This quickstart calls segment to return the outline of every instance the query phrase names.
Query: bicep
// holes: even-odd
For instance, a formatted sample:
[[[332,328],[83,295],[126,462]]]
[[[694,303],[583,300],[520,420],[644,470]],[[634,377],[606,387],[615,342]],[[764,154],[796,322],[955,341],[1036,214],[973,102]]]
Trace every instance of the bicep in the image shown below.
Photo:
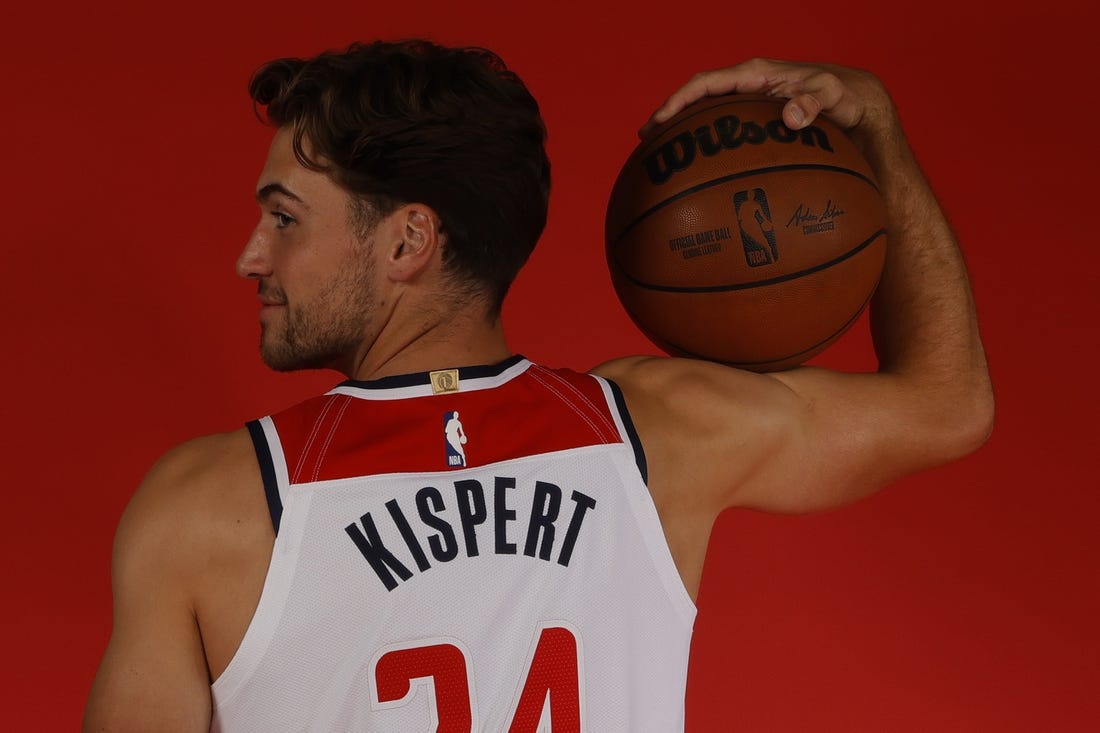
[[[730,504],[771,511],[797,513],[829,509],[863,498],[899,478],[952,461],[974,450],[984,438],[975,433],[965,415],[968,406],[958,398],[956,386],[932,376],[901,375],[887,372],[842,373],[811,366],[767,376],[780,389],[771,391],[771,398],[755,407],[771,411],[771,415],[749,414],[755,424],[770,424],[773,429],[761,443],[757,469],[732,490]],[[734,428],[752,430],[752,424]]]
[[[762,444],[758,468],[732,489],[730,504],[774,512],[801,513],[834,508],[867,496],[892,481],[934,463],[918,428],[926,423],[919,414],[919,403],[913,402],[890,374],[847,374],[813,368],[803,368],[769,377],[779,386],[767,408],[774,412],[767,420],[774,428]]]
[[[732,505],[774,512],[797,513],[826,509],[851,502],[906,474],[950,460],[953,442],[949,420],[938,413],[942,402],[930,398],[931,385],[920,391],[891,374],[846,374],[812,367],[773,374],[754,374],[711,363],[667,359],[633,363],[616,376],[629,384],[628,401],[651,463],[652,489],[671,492],[679,502],[691,502],[714,513]]]
[[[147,731],[152,730],[207,731],[210,723],[209,685],[206,681],[205,668],[197,638],[177,620],[154,612],[148,613],[148,618],[137,623],[116,621],[115,628],[94,681],[85,713],[84,731]]]

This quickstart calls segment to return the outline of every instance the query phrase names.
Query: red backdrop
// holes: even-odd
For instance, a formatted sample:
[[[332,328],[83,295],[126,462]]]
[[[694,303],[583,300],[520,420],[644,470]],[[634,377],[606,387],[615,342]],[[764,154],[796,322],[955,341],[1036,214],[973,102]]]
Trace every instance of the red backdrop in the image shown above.
[[[129,495],[155,456],[192,435],[229,429],[334,383],[335,374],[273,375],[258,361],[254,286],[236,280],[232,264],[257,215],[251,193],[271,134],[254,121],[244,87],[253,68],[272,56],[312,53],[360,38],[418,36],[494,48],[525,78],[546,112],[555,180],[549,228],[505,311],[513,348],[545,363],[585,368],[612,356],[652,350],[618,307],[602,259],[602,214],[611,183],[647,114],[692,72],[758,55],[827,60],[872,68],[896,95],[909,135],[959,234],[969,263],[999,398],[997,431],[983,451],[959,463],[905,481],[870,500],[825,515],[792,518],[729,511],[717,525],[701,593],[688,700],[690,729],[772,731],[1077,731],[1100,724],[1098,485],[1089,457],[1095,448],[1097,291],[1096,205],[1096,63],[1089,50],[1097,14],[1082,2],[975,7],[956,1],[817,3],[575,3],[425,2],[388,5],[334,0],[316,4],[196,2],[145,11],[146,3],[44,3],[0,13],[3,84],[2,260],[4,529],[5,727],[15,730],[73,730],[110,627],[109,556],[114,526]],[[866,325],[862,325],[818,361],[846,368],[871,367]]]

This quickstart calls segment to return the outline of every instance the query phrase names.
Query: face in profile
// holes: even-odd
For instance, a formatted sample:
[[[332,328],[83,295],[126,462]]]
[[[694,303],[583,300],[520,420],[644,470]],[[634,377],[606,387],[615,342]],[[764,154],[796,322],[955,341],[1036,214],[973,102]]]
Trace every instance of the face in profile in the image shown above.
[[[256,190],[262,216],[238,260],[237,269],[240,276],[257,280],[261,311],[261,355],[267,366],[280,371],[329,367],[347,371],[363,345],[375,303],[372,233],[357,232],[352,220],[349,195],[325,174],[305,168],[294,156],[291,131],[284,128],[276,133]]]

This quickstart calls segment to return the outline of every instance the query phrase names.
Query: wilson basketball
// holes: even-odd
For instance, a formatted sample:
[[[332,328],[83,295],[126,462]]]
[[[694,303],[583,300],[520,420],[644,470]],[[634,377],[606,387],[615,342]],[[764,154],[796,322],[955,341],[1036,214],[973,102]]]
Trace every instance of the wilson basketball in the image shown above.
[[[869,165],[843,131],[821,116],[805,129],[792,131],[781,120],[782,100],[750,94],[707,98],[683,110],[637,147],[626,162],[614,186],[606,215],[606,254],[617,296],[635,322],[654,343],[671,354],[704,358],[759,372],[794,367],[822,351],[855,322],[870,300],[880,277],[885,255],[885,209]]]

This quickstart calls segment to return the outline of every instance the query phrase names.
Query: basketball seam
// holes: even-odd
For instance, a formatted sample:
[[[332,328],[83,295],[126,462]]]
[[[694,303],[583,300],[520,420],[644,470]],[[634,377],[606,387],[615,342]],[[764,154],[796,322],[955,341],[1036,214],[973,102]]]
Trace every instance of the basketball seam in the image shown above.
[[[710,180],[685,189],[661,201],[648,209],[623,228],[612,244],[617,259],[617,246],[632,229],[658,210],[680,199],[694,194],[702,190],[734,180],[756,175],[797,170],[816,170],[840,173],[853,176],[864,181],[878,193],[879,189],[874,181],[860,172],[846,168],[824,164],[784,164],[786,165],[769,166],[731,174]]]
[[[737,367],[758,367],[797,358],[815,351],[838,337],[854,324],[856,320],[860,317],[874,295],[875,289],[872,291],[851,317],[844,324],[831,334],[817,343],[802,350],[787,355],[759,361],[748,361],[722,362]],[[671,341],[665,341],[669,346],[690,357],[703,359],[714,360],[683,348]]]
[[[745,290],[773,285],[804,277],[829,268],[850,258],[869,246],[877,239],[886,233],[885,229],[881,228],[860,244],[835,258],[806,269],[767,279],[748,283],[741,283],[726,285],[700,286],[668,286],[644,282],[633,277],[619,265],[619,270],[622,276],[632,284],[643,289],[662,292],[683,293],[712,293]]]

